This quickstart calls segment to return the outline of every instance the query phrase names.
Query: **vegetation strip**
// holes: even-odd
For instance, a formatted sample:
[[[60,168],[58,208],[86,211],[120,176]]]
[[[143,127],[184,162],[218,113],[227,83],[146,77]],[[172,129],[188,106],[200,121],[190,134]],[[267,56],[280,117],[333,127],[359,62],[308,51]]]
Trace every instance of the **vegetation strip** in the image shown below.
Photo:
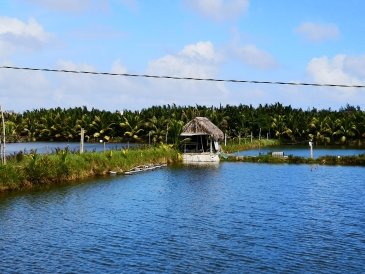
[[[175,162],[179,160],[179,153],[170,146],[162,145],[158,147],[144,148],[126,150],[102,152],[92,152],[80,154],[76,153],[71,153],[66,150],[61,150],[54,154],[32,154],[13,157],[9,159],[7,165],[0,165],[0,192],[25,189],[50,184],[61,184],[70,181],[74,181],[99,176],[107,175],[111,172],[124,173],[138,166],[146,165],[147,164],[151,166]]]
[[[359,166],[365,166],[365,153],[357,156],[326,156],[320,157],[315,159],[289,155],[288,157],[277,157],[269,155],[249,156],[236,156],[230,155],[222,159],[223,161],[234,162],[245,162],[258,163],[262,163],[285,164],[283,163],[292,164],[307,164],[330,165],[336,165]]]
[[[98,142],[102,140],[106,142],[138,142],[154,144],[164,143],[178,144],[179,138],[183,125],[198,116],[207,118],[225,133],[229,140],[234,140],[238,143],[250,142],[251,138],[262,139],[277,139],[284,143],[308,144],[310,140],[316,145],[365,145],[365,112],[358,107],[347,106],[338,110],[297,109],[277,103],[270,105],[260,105],[256,108],[250,105],[210,107],[206,106],[179,106],[173,105],[155,106],[137,111],[126,110],[113,112],[81,107],[66,109],[58,108],[27,111],[23,113],[4,112],[7,141],[79,141],[81,128],[85,129],[85,142]]]

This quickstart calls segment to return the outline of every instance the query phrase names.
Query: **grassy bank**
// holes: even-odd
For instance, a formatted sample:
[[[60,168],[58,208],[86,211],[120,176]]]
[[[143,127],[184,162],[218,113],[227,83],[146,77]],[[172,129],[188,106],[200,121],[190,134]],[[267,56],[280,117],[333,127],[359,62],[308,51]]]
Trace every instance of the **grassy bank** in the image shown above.
[[[226,159],[222,159],[223,161],[236,162],[243,162],[262,163],[266,163],[281,164],[285,163],[290,164],[307,164],[330,165],[335,165],[358,166],[365,166],[365,153],[357,156],[325,156],[314,159],[295,156],[281,157],[274,157],[270,155],[252,156],[230,156]]]
[[[265,139],[257,140],[259,139],[254,139],[254,140],[244,143],[243,140],[240,144],[236,142],[231,142],[226,145],[228,146],[223,146],[224,151],[228,153],[231,153],[239,151],[253,149],[263,147],[273,146],[277,146],[281,144],[280,143],[279,140],[269,139]]]
[[[66,150],[62,150],[55,154],[33,154],[25,155],[19,154],[9,159],[6,165],[0,165],[0,192],[30,188],[37,186],[67,182],[105,175],[112,171],[120,172],[121,173],[129,170],[134,167],[141,165],[173,162],[179,160],[179,155],[177,151],[168,146],[159,146],[161,147],[144,148],[118,151],[96,152],[90,152],[82,154],[75,153],[71,153]]]

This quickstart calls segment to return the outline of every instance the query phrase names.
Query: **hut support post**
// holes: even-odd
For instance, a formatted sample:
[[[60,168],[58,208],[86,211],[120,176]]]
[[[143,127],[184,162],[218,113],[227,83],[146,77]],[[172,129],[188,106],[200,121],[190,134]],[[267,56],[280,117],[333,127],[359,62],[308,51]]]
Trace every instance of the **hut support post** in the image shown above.
[[[204,137],[200,136],[200,140],[202,151],[203,153],[204,151],[204,147],[203,138]]]

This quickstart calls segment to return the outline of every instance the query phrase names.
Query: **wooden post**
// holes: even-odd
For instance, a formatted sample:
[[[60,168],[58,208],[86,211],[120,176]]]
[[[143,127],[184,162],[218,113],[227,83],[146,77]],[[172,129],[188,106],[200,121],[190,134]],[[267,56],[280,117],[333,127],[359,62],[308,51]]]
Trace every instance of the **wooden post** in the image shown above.
[[[6,132],[5,129],[4,114],[0,105],[1,117],[2,121],[3,135],[3,142],[2,155],[3,153],[2,157],[2,161],[5,166],[6,163],[6,135],[5,137]]]
[[[80,145],[80,153],[81,155],[84,151],[84,128],[81,128],[81,132]]]

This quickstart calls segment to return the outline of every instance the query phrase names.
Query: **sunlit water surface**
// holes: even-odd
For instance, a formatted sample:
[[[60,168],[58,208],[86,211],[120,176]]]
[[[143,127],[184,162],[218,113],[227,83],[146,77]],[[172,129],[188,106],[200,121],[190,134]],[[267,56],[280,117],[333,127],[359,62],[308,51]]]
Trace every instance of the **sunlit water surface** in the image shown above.
[[[235,153],[235,155],[242,156],[252,156],[265,155],[272,152],[282,152],[286,155],[298,156],[307,158],[311,157],[311,152],[309,146],[277,146],[275,147],[266,147],[248,150],[242,151]],[[356,156],[360,154],[365,154],[365,148],[351,148],[351,149],[344,147],[343,148],[339,147],[318,147],[314,146],[313,151],[313,158],[318,158],[324,156]]]
[[[6,154],[9,155],[20,152],[21,151],[26,153],[30,153],[31,151],[35,151],[40,154],[47,153],[52,153],[56,151],[56,149],[68,149],[71,151],[80,151],[80,143],[74,142],[24,142],[22,143],[10,143],[6,144]],[[101,142],[97,143],[89,143],[85,142],[84,145],[84,151],[88,151],[90,152],[94,151],[115,150],[126,148],[129,146],[135,146],[135,144],[119,143],[105,143]]]
[[[177,273],[251,273],[255,272],[278,273],[363,273],[365,266],[365,169],[361,167],[339,167],[299,165],[275,165],[236,163],[223,163],[214,167],[193,167],[175,166],[131,176],[116,176],[84,183],[13,195],[0,197],[0,273],[139,273],[154,272]]]

